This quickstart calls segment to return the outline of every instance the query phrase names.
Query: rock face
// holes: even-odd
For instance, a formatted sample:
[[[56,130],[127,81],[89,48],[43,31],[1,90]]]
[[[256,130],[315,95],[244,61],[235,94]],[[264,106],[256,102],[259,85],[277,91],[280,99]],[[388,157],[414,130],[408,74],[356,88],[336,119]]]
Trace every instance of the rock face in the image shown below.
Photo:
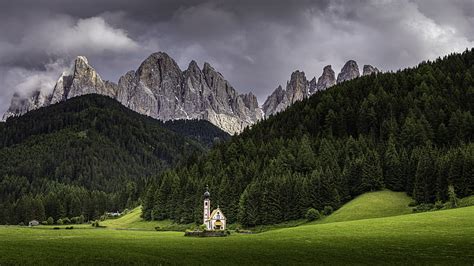
[[[48,104],[54,104],[74,97],[92,93],[102,94],[115,98],[117,88],[115,84],[102,80],[98,73],[89,64],[87,58],[80,56],[76,58],[76,59],[70,72],[65,72],[61,75],[56,84],[50,97]]]
[[[45,104],[49,102],[49,95],[46,95],[39,90],[36,90],[26,96],[20,96],[17,92],[13,95],[10,106],[3,116],[2,120],[6,120],[9,117],[20,115],[22,115],[29,111],[45,106]]]
[[[280,112],[284,110],[289,106],[295,102],[300,101],[309,96],[310,87],[315,81],[308,82],[306,78],[305,73],[297,70],[291,74],[290,80],[287,84],[285,90],[280,86],[268,97],[263,106],[263,110],[266,116]]]
[[[290,82],[288,82],[286,90],[283,90],[280,85],[266,100],[262,107],[266,117],[282,111],[296,101],[302,100],[318,91],[322,91],[339,83],[356,78],[360,75],[358,66],[356,62],[350,59],[341,70],[336,81],[335,73],[332,69],[331,65],[328,65],[323,68],[323,72],[316,82],[315,77],[308,82],[304,76],[304,73],[296,70],[291,76]],[[374,73],[379,73],[378,69],[369,65],[364,65],[364,75]]]
[[[263,118],[263,114],[258,104],[257,99],[252,93],[239,95],[223,76],[209,64],[205,63],[202,71],[194,60],[190,63],[187,70],[181,71],[176,62],[165,53],[159,52],[151,55],[144,61],[136,71],[129,71],[119,79],[118,84],[102,80],[98,74],[88,63],[86,57],[77,57],[71,70],[62,74],[58,80],[51,94],[45,95],[38,91],[27,98],[16,95],[12,100],[10,108],[4,116],[4,120],[11,116],[21,115],[31,110],[78,96],[86,94],[95,93],[109,96],[116,99],[124,105],[133,110],[160,120],[191,119],[205,119],[231,134],[240,132],[246,127]]]
[[[363,74],[362,74],[363,76],[370,75],[374,73],[376,74],[380,72],[379,71],[377,68],[370,65],[364,65],[363,68]]]
[[[191,61],[187,69],[183,72],[174,60],[165,53],[153,53],[141,64],[137,71],[130,71],[120,78],[118,85],[117,99],[123,104],[133,110],[161,120],[190,119],[204,119],[209,121],[229,133],[236,133],[241,131],[247,126],[251,125],[263,117],[256,98],[252,93],[239,95],[223,76],[208,63],[204,64],[202,71],[195,61]]]
[[[359,69],[357,63],[353,60],[349,60],[343,67],[338,75],[337,79],[337,83],[339,83],[353,79],[359,77],[360,73],[359,74]]]
[[[335,72],[332,69],[331,65],[328,65],[323,68],[323,74],[318,79],[318,81],[316,86],[315,91],[319,91],[324,90],[336,84]]]

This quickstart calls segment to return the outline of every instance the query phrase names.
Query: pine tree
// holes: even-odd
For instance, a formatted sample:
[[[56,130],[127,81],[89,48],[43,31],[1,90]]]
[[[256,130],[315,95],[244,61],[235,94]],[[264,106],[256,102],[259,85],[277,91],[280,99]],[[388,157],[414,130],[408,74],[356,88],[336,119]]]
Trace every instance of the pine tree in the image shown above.
[[[376,151],[369,149],[365,158],[364,164],[362,168],[362,175],[361,186],[363,191],[374,191],[382,189],[384,187],[383,180],[383,173],[379,156]]]
[[[401,164],[398,153],[395,146],[395,142],[393,136],[389,138],[389,139],[385,153],[384,160],[384,176],[385,184],[389,189],[397,191],[401,191],[403,187],[402,186]]]

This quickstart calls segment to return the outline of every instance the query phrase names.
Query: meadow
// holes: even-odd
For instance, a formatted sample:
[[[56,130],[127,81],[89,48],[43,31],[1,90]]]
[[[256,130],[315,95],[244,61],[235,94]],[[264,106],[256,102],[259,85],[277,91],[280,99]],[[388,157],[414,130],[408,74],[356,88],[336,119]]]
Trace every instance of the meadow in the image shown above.
[[[277,229],[251,235],[241,235],[236,233],[224,238],[194,238],[184,237],[182,232],[164,232],[140,230],[116,230],[120,227],[115,220],[116,227],[98,228],[86,227],[70,230],[54,230],[49,227],[32,228],[12,226],[0,226],[0,264],[73,264],[208,264],[214,261],[223,264],[408,264],[431,264],[472,265],[474,261],[474,207],[468,207],[446,210],[412,214],[402,214],[408,211],[400,207],[395,216],[376,218],[368,218],[357,216],[357,220],[348,221],[344,210],[332,214],[336,217],[344,214],[344,221],[330,221],[330,216],[317,223],[307,224],[291,228]],[[370,207],[373,194],[353,200],[359,208],[349,206],[346,210],[357,213]],[[393,192],[377,192],[390,198]],[[399,205],[399,200],[394,199],[392,206]]]

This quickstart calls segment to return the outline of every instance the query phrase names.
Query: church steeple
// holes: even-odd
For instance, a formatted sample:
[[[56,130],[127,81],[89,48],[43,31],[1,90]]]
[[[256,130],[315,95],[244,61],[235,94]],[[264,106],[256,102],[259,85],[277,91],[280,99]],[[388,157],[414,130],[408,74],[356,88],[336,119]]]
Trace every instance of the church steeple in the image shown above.
[[[208,186],[206,186],[206,190],[204,194],[204,204],[203,221],[203,225],[204,223],[209,230],[210,227],[210,220],[209,222],[210,214],[210,195]]]

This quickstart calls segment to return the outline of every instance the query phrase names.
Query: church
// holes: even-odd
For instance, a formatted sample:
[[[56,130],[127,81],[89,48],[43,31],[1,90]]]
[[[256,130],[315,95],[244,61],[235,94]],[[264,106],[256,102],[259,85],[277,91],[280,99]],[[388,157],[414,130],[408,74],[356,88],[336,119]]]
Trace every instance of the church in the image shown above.
[[[226,218],[220,209],[219,206],[211,212],[210,211],[211,206],[210,205],[210,194],[208,190],[208,188],[206,188],[206,190],[204,194],[204,209],[203,222],[206,226],[206,230],[225,230],[226,228]]]

